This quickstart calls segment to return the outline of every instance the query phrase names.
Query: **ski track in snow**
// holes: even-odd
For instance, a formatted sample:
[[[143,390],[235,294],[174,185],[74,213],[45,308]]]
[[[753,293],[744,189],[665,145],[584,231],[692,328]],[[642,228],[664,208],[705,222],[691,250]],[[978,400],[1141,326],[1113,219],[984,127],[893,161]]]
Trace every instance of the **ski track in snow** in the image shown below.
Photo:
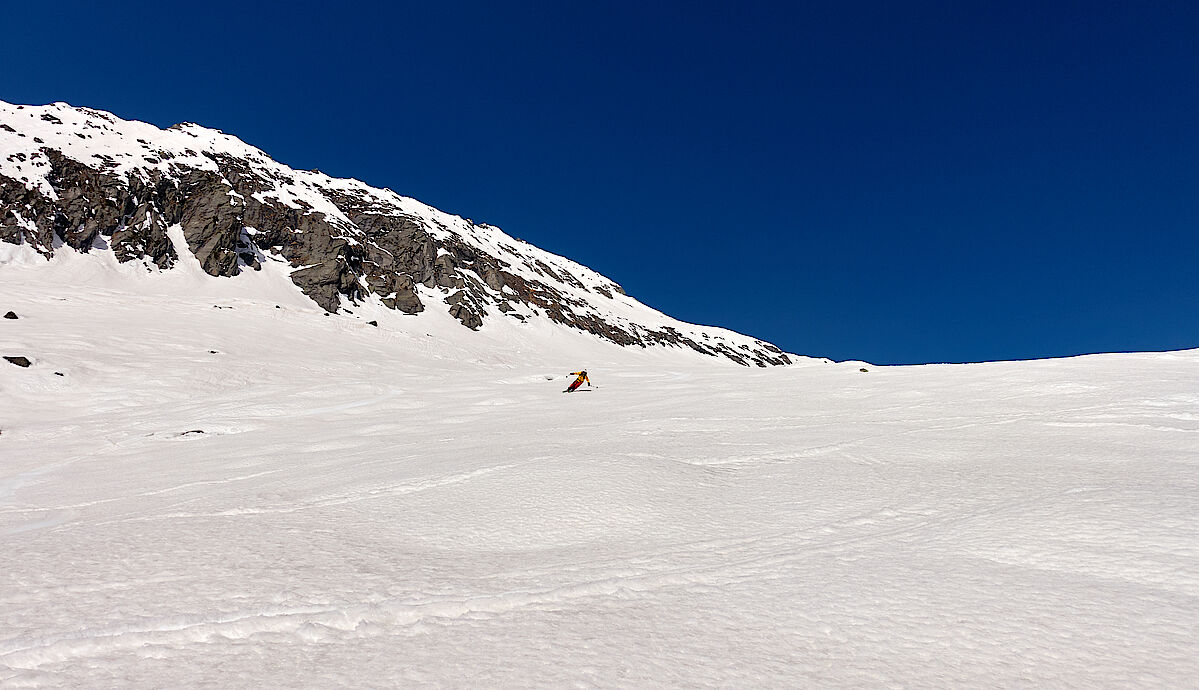
[[[211,300],[110,294],[61,300],[0,272],[0,285],[24,318],[0,330],[0,344],[36,355],[33,368],[0,367],[0,687],[369,687],[482,685],[512,687],[1194,687],[1199,674],[1199,417],[1199,352],[1099,356],[1056,361],[896,368],[831,363],[760,372],[664,353],[627,352],[575,339],[531,363],[400,317],[363,329],[357,321],[238,299],[235,309],[212,310]],[[590,395],[562,395],[565,374],[584,363],[599,387]]]

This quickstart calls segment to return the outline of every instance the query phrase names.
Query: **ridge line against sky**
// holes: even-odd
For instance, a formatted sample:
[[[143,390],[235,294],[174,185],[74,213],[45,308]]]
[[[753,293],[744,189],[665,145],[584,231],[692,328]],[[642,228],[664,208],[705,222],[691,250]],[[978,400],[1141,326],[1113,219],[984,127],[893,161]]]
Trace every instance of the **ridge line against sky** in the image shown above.
[[[287,165],[365,181],[503,230],[604,273],[646,304],[686,321],[732,328],[800,354],[886,363],[1022,359],[1108,351],[1168,350],[1199,346],[1199,132],[1199,64],[1192,38],[1199,33],[1199,8],[1186,3],[908,3],[809,4],[615,3],[600,7],[464,2],[428,6],[295,3],[282,8],[217,2],[202,6],[66,3],[6,7],[11,30],[1,48],[0,99],[15,103],[69,102],[164,126],[187,120],[233,134]]]

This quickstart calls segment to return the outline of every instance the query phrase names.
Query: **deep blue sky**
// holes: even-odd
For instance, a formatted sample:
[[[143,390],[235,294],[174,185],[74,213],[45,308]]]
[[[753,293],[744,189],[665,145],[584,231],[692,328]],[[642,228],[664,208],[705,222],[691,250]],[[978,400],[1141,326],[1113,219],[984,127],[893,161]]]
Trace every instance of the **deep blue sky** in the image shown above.
[[[511,3],[266,3],[211,1],[203,3],[7,3],[0,52],[0,99],[18,103],[71,102],[166,126],[185,119],[233,133],[285,163],[365,180],[509,232],[606,273],[639,299],[680,319],[734,328],[799,353],[887,363],[1016,359],[1105,351],[1199,348],[1199,3],[1191,2],[727,2]]]

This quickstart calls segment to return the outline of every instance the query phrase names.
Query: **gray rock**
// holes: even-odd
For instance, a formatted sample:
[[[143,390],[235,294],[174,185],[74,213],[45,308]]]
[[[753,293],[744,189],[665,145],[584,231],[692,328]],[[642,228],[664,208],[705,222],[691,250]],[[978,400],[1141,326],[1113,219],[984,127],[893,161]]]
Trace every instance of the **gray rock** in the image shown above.
[[[202,180],[186,190],[187,203],[181,209],[180,221],[185,239],[204,270],[213,276],[235,276],[240,272],[238,264],[236,246],[243,229],[241,222],[241,207],[230,204],[229,187],[216,180]]]
[[[449,312],[451,316],[460,321],[463,325],[472,330],[477,330],[483,324],[481,310],[466,291],[460,290],[445,298],[445,303],[450,306]]]
[[[23,356],[4,356],[3,358],[14,365],[25,368],[31,366],[31,361]]]

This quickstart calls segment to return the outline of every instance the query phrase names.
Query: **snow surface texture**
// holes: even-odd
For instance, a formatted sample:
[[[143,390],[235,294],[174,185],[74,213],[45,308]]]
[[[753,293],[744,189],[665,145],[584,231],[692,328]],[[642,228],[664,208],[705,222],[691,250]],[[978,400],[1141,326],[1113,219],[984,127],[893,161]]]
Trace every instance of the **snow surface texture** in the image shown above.
[[[327,316],[294,289],[268,294],[184,270],[126,276],[99,252],[29,262],[10,250],[0,266],[0,308],[20,318],[0,321],[0,354],[33,360],[27,369],[0,360],[0,685],[7,687],[1036,687],[1196,687],[1199,657],[1199,352],[1110,355],[1036,362],[884,368],[853,362],[750,370],[680,350],[628,350],[562,331],[539,345],[466,332],[450,319],[407,319],[393,311]],[[577,367],[586,367],[597,387],[588,393],[560,394]]]

